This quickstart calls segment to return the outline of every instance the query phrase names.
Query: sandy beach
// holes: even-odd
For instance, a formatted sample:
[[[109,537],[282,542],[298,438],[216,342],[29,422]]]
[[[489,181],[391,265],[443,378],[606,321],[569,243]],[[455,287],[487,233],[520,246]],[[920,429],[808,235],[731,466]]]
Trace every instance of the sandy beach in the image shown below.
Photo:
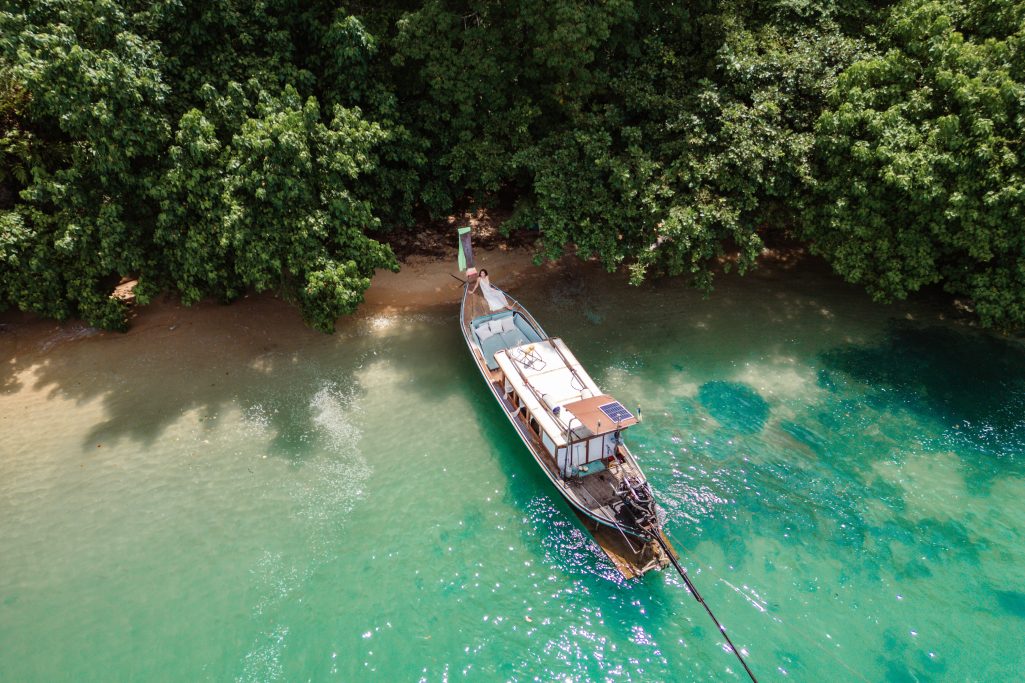
[[[107,332],[89,327],[79,320],[55,321],[16,311],[0,313],[0,392],[17,381],[16,377],[38,363],[53,349],[68,343],[106,342],[128,353],[136,342],[148,343],[169,340],[184,333],[208,337],[221,337],[233,344],[236,351],[258,351],[266,345],[297,339],[315,339],[323,334],[308,328],[294,307],[269,291],[245,296],[227,306],[211,300],[184,307],[173,295],[166,295],[145,306],[134,307],[130,315],[130,329],[125,333]],[[365,319],[458,303],[460,284],[452,276],[458,274],[454,259],[412,255],[405,260],[399,272],[378,271],[365,295],[365,301],[354,315],[338,319],[338,332]],[[559,268],[558,264],[533,265],[531,249],[500,247],[478,252],[478,262],[485,265],[504,286],[512,287],[528,278],[540,277]]]

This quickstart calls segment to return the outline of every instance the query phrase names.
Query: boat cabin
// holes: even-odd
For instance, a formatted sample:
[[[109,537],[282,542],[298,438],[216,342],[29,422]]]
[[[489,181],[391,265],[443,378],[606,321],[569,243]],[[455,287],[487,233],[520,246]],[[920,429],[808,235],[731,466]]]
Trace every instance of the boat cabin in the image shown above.
[[[496,314],[473,319],[471,329],[479,344],[489,370],[496,371],[506,399],[518,410],[523,420],[538,438],[564,477],[576,477],[598,472],[616,461],[622,430],[636,423],[636,418],[611,396],[603,393],[562,340],[557,338],[542,339],[518,312],[504,311]]]

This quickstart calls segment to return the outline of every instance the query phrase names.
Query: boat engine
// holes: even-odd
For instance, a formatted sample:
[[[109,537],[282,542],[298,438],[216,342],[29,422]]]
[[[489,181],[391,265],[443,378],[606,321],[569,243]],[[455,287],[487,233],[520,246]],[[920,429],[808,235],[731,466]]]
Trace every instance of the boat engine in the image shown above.
[[[627,475],[623,479],[617,492],[623,501],[624,505],[633,517],[640,528],[647,530],[658,527],[658,520],[654,497],[649,484],[635,477]]]

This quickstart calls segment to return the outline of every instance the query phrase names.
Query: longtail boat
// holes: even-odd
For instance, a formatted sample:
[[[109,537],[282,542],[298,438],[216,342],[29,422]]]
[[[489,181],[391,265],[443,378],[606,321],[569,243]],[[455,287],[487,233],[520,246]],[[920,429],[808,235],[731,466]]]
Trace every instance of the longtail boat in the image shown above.
[[[469,229],[460,229],[460,267],[466,275],[460,312],[460,327],[472,357],[493,396],[538,466],[575,512],[619,570],[627,579],[667,565],[672,551],[662,531],[663,517],[643,472],[624,441],[624,432],[639,421],[637,416],[600,389],[562,339],[550,336],[520,303],[480,275],[474,265]]]
[[[465,273],[459,326],[472,356],[491,393],[544,474],[574,510],[624,578],[632,578],[671,564],[718,628],[726,644],[753,683],[758,683],[754,673],[690,578],[663,530],[664,516],[656,503],[651,487],[623,438],[624,431],[640,420],[618,401],[601,390],[561,339],[550,336],[521,304],[491,283],[474,266],[469,227],[459,229],[459,266]]]

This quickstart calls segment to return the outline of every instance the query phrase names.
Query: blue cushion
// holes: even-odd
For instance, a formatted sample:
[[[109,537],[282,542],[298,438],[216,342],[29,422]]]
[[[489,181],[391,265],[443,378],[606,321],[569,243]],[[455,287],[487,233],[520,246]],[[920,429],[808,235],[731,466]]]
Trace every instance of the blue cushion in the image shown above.
[[[542,341],[540,336],[521,316],[517,315],[514,320],[517,327],[522,333],[527,341],[534,342]]]
[[[494,355],[497,351],[510,348],[531,342],[541,342],[541,337],[520,315],[510,311],[504,311],[499,313],[480,317],[474,320],[472,324],[487,365],[490,370],[495,370],[499,367]],[[505,321],[505,328],[510,327],[510,322],[514,325],[514,329],[507,329],[500,333],[489,334],[492,328],[491,321],[497,321],[510,317],[512,321]],[[501,329],[500,324],[496,322],[493,327]]]
[[[501,335],[506,349],[524,344],[528,341],[521,331],[515,330],[516,331],[503,332]]]
[[[500,350],[507,348],[501,335],[494,335],[481,344],[481,348],[489,370],[495,370],[499,367],[495,357],[495,353]]]

